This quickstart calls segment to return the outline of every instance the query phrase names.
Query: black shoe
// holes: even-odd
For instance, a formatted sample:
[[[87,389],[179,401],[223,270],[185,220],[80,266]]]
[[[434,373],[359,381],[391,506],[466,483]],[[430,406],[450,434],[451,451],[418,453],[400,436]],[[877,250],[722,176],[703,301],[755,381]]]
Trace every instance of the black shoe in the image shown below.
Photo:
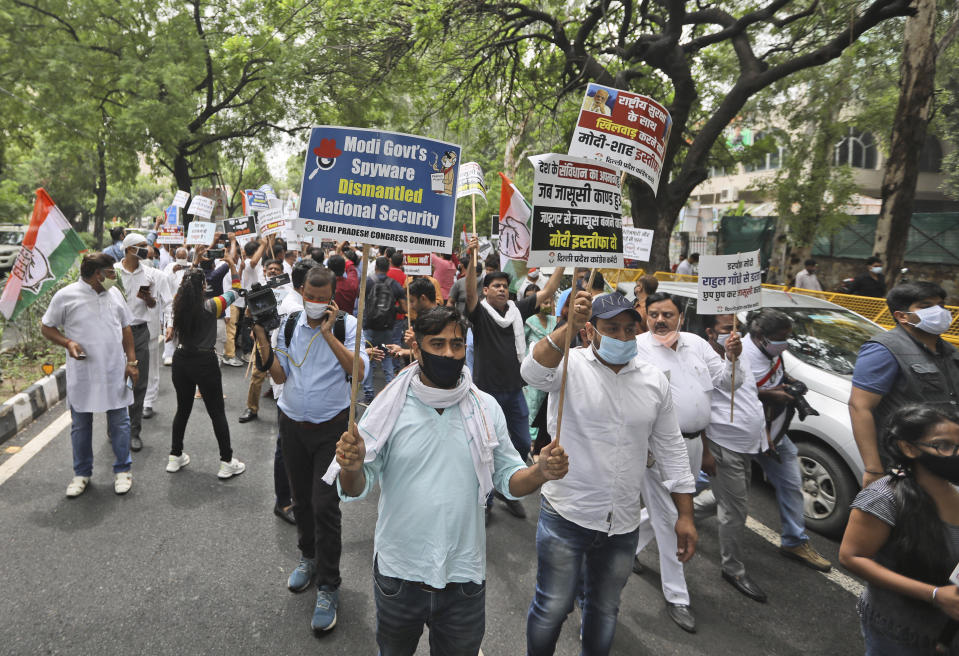
[[[692,614],[688,605],[673,604],[667,602],[667,615],[682,629],[690,633],[696,633],[696,625],[694,616]]]
[[[493,494],[498,498],[502,500],[511,514],[518,518],[525,519],[527,515],[525,510],[520,501],[516,500],[510,500],[497,491]]]
[[[131,437],[130,443],[130,447],[131,451],[137,452],[141,450],[143,445],[141,439],[138,437]]]
[[[292,525],[296,525],[292,504],[285,509],[277,504],[275,504],[273,511],[274,514],[282,519]]]
[[[238,419],[239,423],[245,423],[257,418],[257,413],[249,408],[244,410],[244,411]]]
[[[154,410],[150,407],[144,407],[142,414],[142,419],[150,419],[155,415]]]
[[[735,576],[722,572],[722,577],[732,585],[741,593],[754,600],[761,603],[766,603],[767,599],[766,595],[757,584],[750,579],[747,575]]]
[[[645,568],[642,564],[637,556],[635,556],[632,567],[632,571],[634,574],[641,575],[645,572]]]

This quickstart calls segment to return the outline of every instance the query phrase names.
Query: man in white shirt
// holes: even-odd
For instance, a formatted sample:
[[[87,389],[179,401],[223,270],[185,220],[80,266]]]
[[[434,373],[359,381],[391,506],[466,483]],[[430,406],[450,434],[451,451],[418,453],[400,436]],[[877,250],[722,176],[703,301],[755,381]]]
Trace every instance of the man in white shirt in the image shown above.
[[[751,367],[742,368],[742,384],[737,386],[734,400],[728,390],[716,388],[712,391],[710,423],[706,431],[707,445],[714,458],[715,474],[709,479],[717,504],[722,577],[743,594],[761,603],[767,602],[766,594],[747,574],[742,558],[742,541],[746,522],[749,485],[752,473],[752,459],[765,449],[765,418]],[[725,357],[725,347],[733,337],[733,314],[704,316],[705,332],[709,344],[720,357]],[[740,375],[737,371],[737,384]]]
[[[527,275],[524,280],[520,283],[517,293],[517,298],[521,299],[524,297],[526,288],[532,285],[536,285],[539,289],[543,289],[549,280],[549,276],[541,275],[539,268],[535,268],[528,269]]]
[[[685,562],[694,554],[697,537],[693,521],[694,481],[666,375],[637,356],[636,344],[639,316],[622,294],[606,294],[592,301],[587,291],[578,291],[569,311],[569,322],[535,344],[524,359],[521,370],[524,379],[535,388],[548,392],[548,430],[563,446],[572,465],[566,478],[544,484],[537,534],[538,569],[536,591],[527,618],[527,653],[531,656],[552,655],[563,623],[572,608],[580,577],[584,572],[585,594],[582,618],[583,654],[608,655],[614,636],[621,592],[628,578],[636,547],[640,517],[640,493],[651,453],[680,515],[675,525],[679,560]],[[568,329],[577,334],[585,326],[588,347],[570,349],[562,430],[557,431],[564,340]]]
[[[130,323],[139,371],[139,376],[133,391],[133,403],[129,406],[130,422],[130,449],[135,452],[142,448],[141,433],[141,423],[149,378],[151,350],[150,342],[158,340],[159,332],[151,336],[151,327],[158,326],[163,307],[159,300],[166,292],[166,280],[162,273],[154,268],[142,265],[142,260],[147,258],[147,240],[143,235],[129,232],[123,240],[124,258],[114,266],[123,287],[126,303],[131,316]],[[152,349],[154,357],[158,357],[158,341]]]
[[[164,344],[163,360],[162,365],[167,366],[172,366],[172,358],[178,342],[172,335],[172,320],[173,314],[172,303],[180,286],[184,273],[190,268],[189,251],[184,247],[178,247],[175,252],[175,259],[162,269],[162,273],[167,276],[169,291],[169,301],[164,309],[164,329],[166,333],[166,340]]]
[[[693,253],[680,262],[675,272],[678,275],[695,275],[698,268],[699,254],[697,253]]]
[[[794,287],[802,289],[806,289],[816,291],[822,291],[822,286],[816,275],[817,264],[814,259],[807,259],[804,264],[805,268],[797,273],[795,280]]]
[[[731,390],[734,370],[736,387],[741,385],[743,368],[739,360],[743,345],[737,336],[730,337],[726,347],[731,359],[720,358],[705,340],[694,334],[680,331],[684,315],[679,302],[668,293],[656,292],[646,298],[647,332],[636,338],[640,359],[654,366],[668,376],[671,395],[675,406],[682,409],[677,415],[690,463],[690,473],[694,478],[700,472],[703,456],[701,434],[710,422],[711,394],[714,388]],[[662,588],[667,605],[667,614],[681,629],[695,633],[695,620],[690,609],[690,600],[682,564],[676,556],[674,525],[677,519],[674,505],[666,489],[661,470],[652,466],[643,481],[642,495],[645,505],[640,526],[637,554],[655,537],[658,545]]]
[[[89,483],[93,467],[92,426],[94,412],[106,412],[108,434],[114,453],[114,486],[116,494],[126,494],[132,485],[130,448],[130,423],[127,407],[132,403],[133,394],[125,383],[126,377],[136,382],[140,374],[134,352],[134,340],[130,327],[130,315],[122,297],[117,291],[107,289],[117,281],[112,257],[101,253],[84,256],[80,266],[80,280],[66,286],[54,294],[41,321],[41,330],[44,337],[67,350],[66,371],[67,404],[70,408],[72,422],[71,435],[74,475],[66,491],[68,497],[76,497],[83,493]]]

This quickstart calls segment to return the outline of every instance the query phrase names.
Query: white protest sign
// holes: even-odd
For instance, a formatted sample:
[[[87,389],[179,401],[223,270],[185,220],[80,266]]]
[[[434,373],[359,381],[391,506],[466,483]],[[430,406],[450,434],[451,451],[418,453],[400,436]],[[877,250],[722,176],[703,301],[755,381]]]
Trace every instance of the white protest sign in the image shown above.
[[[755,251],[731,255],[701,256],[699,264],[698,295],[697,313],[702,315],[737,313],[741,311],[761,308],[761,287],[760,250]]]
[[[623,252],[624,258],[645,262],[649,261],[654,234],[653,230],[628,227],[624,226],[622,229],[623,233]]]
[[[213,241],[216,231],[216,223],[212,222],[192,221],[189,225],[187,237],[185,243],[187,245],[210,245]]]
[[[215,200],[202,196],[196,195],[198,196],[194,196],[187,211],[188,214],[205,218],[211,218],[215,205]]]
[[[493,251],[493,245],[489,239],[484,236],[484,237],[479,238],[479,242],[478,257],[480,261],[485,260]]]
[[[178,190],[176,193],[172,203],[173,206],[180,208],[184,208],[186,205],[190,195],[187,191]]]
[[[460,165],[457,186],[456,198],[459,198],[471,195],[479,195],[486,201],[486,195],[485,176],[479,164],[475,162],[465,162]]]
[[[286,223],[283,217],[281,209],[260,210],[257,214],[257,231],[263,237],[280,233],[284,231],[286,227]]]
[[[431,258],[431,253],[425,253],[416,254],[408,253],[404,253],[404,257],[403,270],[406,275],[417,275],[428,276],[432,275]]]

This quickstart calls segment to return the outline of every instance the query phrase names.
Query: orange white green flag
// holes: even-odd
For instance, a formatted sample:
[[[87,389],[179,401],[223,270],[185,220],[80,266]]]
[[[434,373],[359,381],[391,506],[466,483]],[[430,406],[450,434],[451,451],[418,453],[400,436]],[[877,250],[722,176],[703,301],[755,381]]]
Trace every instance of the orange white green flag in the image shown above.
[[[18,315],[58,281],[71,267],[78,256],[86,250],[84,243],[44,189],[36,190],[36,199],[29,226],[25,235],[20,252],[0,297],[0,313],[9,320],[16,319]]]

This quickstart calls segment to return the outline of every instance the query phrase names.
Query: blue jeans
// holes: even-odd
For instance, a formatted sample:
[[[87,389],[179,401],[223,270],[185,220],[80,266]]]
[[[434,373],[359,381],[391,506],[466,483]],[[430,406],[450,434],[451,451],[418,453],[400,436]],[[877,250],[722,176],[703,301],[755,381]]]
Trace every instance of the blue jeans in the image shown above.
[[[374,562],[374,594],[376,609],[376,638],[380,656],[412,656],[415,652],[425,624],[430,628],[430,653],[446,656],[477,656],[485,631],[485,583],[451,583],[444,590],[435,592],[423,589],[414,583],[397,578],[382,575]]]
[[[71,438],[73,454],[73,467],[75,476],[92,476],[93,464],[92,432],[93,412],[79,412],[70,407],[72,422],[71,431]],[[106,411],[108,435],[116,458],[113,467],[114,473],[127,472],[131,470],[130,439],[130,421],[127,407]]]
[[[366,346],[381,348],[386,344],[390,344],[394,343],[393,336],[393,329],[387,329],[383,330],[363,330],[363,339],[367,342]],[[394,376],[394,366],[392,357],[387,356],[379,363],[383,370],[386,384],[391,382]],[[373,385],[372,370],[375,363],[371,358],[369,365],[370,375],[364,377],[362,382],[364,391],[371,396],[374,392]]]
[[[571,610],[580,578],[580,570],[585,567],[585,596],[582,614],[582,656],[605,656],[610,652],[615,632],[621,593],[629,577],[638,540],[638,529],[626,534],[612,535],[584,528],[561,517],[543,497],[541,502],[536,541],[538,561],[535,595],[528,612],[527,625],[527,656],[548,656],[553,654],[562,625]]]
[[[781,542],[783,547],[797,547],[808,541],[809,537],[805,534],[804,504],[801,474],[799,468],[796,445],[786,436],[775,446],[782,462],[777,462],[775,458],[767,453],[757,455],[753,458],[761,465],[769,481],[775,488],[782,526],[781,533]]]
[[[934,653],[934,649],[900,642],[891,637],[877,631],[865,621],[860,620],[860,625],[865,644],[865,656],[930,656]]]
[[[531,439],[529,429],[529,412],[522,388],[514,391],[504,392],[493,391],[489,394],[494,397],[504,412],[511,441],[521,458],[526,459],[530,452],[531,446]]]

